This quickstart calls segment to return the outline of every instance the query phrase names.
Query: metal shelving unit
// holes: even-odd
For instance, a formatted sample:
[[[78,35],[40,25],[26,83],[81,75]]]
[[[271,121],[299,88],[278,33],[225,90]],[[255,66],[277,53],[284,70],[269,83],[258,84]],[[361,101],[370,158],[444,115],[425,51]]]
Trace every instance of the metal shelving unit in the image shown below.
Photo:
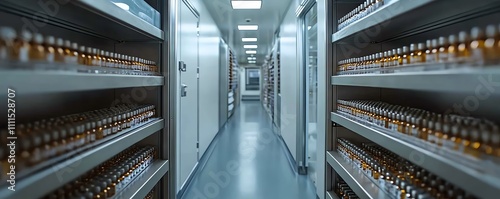
[[[108,89],[139,87],[162,86],[164,85],[164,77],[160,76],[146,76],[124,75],[102,74],[94,74],[70,72],[52,71],[32,71],[26,70],[10,71],[0,71],[0,84],[12,86],[20,92],[24,94],[31,94],[57,92],[69,92]]]
[[[157,157],[154,163],[137,178],[120,194],[124,198],[142,198],[155,187],[156,195],[160,198],[166,198],[169,192],[166,185],[170,156],[168,152],[170,135],[167,127],[169,122],[162,118],[168,118],[169,88],[165,88],[168,61],[167,54],[169,46],[165,43],[165,31],[169,26],[168,2],[157,0],[144,1],[160,13],[161,28],[158,28],[109,0],[98,1],[88,0],[39,2],[34,0],[6,0],[0,2],[0,26],[12,27],[18,32],[23,29],[32,32],[40,33],[43,37],[50,36],[77,43],[79,47],[83,46],[153,61],[159,69],[155,76],[137,75],[139,71],[123,71],[122,69],[77,65],[52,64],[43,60],[33,61],[30,56],[29,62],[2,64],[0,74],[0,84],[2,88],[11,88],[16,90],[16,99],[18,111],[17,125],[78,113],[82,113],[122,105],[155,105],[155,118],[126,130],[103,138],[94,142],[88,142],[76,149],[49,159],[44,159],[39,163],[16,173],[16,192],[7,189],[8,183],[3,182],[0,186],[0,198],[42,198],[87,173],[121,152],[135,145],[155,146]],[[28,153],[33,153],[33,148],[27,148]],[[64,144],[55,138],[53,142]],[[29,21],[31,28],[24,27]],[[109,73],[94,73],[105,70]],[[26,138],[20,138],[19,144]],[[128,74],[122,75],[110,73]]]
[[[136,198],[141,199],[145,197],[154,187],[158,183],[162,176],[166,175],[169,168],[169,164],[168,160],[157,160],[150,165],[147,170],[143,171],[143,173],[131,184],[123,191],[117,194],[114,198],[118,198],[129,199]]]
[[[413,137],[398,134],[363,121],[358,120],[337,112],[337,100],[364,99],[379,101],[441,113],[446,110],[446,106],[462,102],[469,96],[477,95],[479,86],[486,87],[489,82],[498,82],[496,77],[500,75],[500,67],[496,65],[481,67],[465,64],[456,65],[450,64],[427,64],[419,66],[390,67],[381,69],[382,73],[375,73],[369,69],[358,75],[337,75],[339,60],[361,57],[428,40],[452,34],[457,35],[459,31],[467,31],[476,26],[482,28],[490,24],[497,24],[500,8],[500,2],[493,0],[476,1],[460,0],[444,0],[440,1],[424,0],[419,1],[403,0],[384,0],[383,6],[340,30],[336,26],[338,20],[358,6],[360,2],[340,0],[333,0],[332,17],[333,33],[331,37],[332,60],[329,67],[332,67],[328,89],[332,91],[332,95],[327,98],[332,106],[331,110],[326,110],[332,115],[328,121],[333,123],[332,132],[326,132],[326,159],[328,163],[326,173],[326,198],[336,194],[332,192],[336,180],[333,176],[339,174],[360,198],[389,198],[378,194],[383,194],[373,182],[355,169],[336,152],[337,138],[344,138],[357,143],[372,142],[381,146],[473,195],[480,198],[494,198],[500,194],[500,179],[494,175],[488,175],[494,165],[482,166],[472,165],[482,160],[468,161],[468,156],[459,161],[460,154],[443,149],[424,142],[418,144]],[[497,89],[489,89],[488,98],[482,98],[481,108],[469,113],[475,117],[493,120],[498,124],[496,103],[499,97]],[[454,9],[448,9],[452,3]],[[397,97],[404,94],[404,99]]]
[[[453,160],[441,155],[436,151],[432,151],[431,148],[422,148],[411,143],[404,141],[399,138],[393,136],[381,129],[376,129],[345,117],[336,113],[331,113],[331,120],[344,127],[364,137],[405,158],[422,167],[431,172],[438,174],[443,178],[461,187],[465,190],[481,198],[487,198],[500,193],[500,185],[497,180],[493,177],[476,170],[470,168]]]
[[[500,75],[500,70],[498,67],[494,68],[485,68],[481,69],[475,68],[451,70],[439,71],[415,72],[411,72],[388,74],[367,74],[355,75],[333,76],[331,78],[332,85],[343,86],[374,87],[377,88],[386,88],[399,89],[432,91],[469,93],[477,88],[477,86],[481,79],[487,80],[492,77]]]
[[[97,142],[92,145],[88,146],[88,150],[85,150],[80,153],[66,160],[57,162],[57,163],[41,171],[28,175],[17,182],[15,192],[13,192],[4,187],[0,188],[0,195],[4,196],[7,198],[30,198],[34,196],[43,196],[62,186],[76,178],[84,174],[88,171],[104,162],[134,144],[162,129],[165,124],[163,119],[157,119],[157,120],[150,122],[136,128],[115,135],[109,139],[102,140]]]
[[[328,191],[326,194],[327,198],[330,199],[339,199],[339,197],[332,191]]]
[[[235,108],[237,106],[238,98],[237,100],[238,92],[238,84],[239,80],[238,65],[236,61],[237,60],[235,55],[234,55],[232,50],[230,48],[229,53],[229,65],[228,78],[229,84],[228,82],[229,87],[228,92],[228,117],[231,117],[234,112]]]
[[[152,25],[140,18],[108,1],[77,0],[79,1],[60,1],[63,3],[56,3],[59,7],[56,17],[48,18],[46,23],[62,27],[71,30],[84,32],[96,36],[121,41],[134,40],[139,39],[144,40],[144,37],[160,41],[164,39],[164,31]],[[11,13],[22,16],[27,17],[31,19],[34,13],[45,10],[51,10],[40,6],[44,4],[30,3],[32,0],[24,0],[20,1],[10,0],[0,2],[0,11]],[[43,13],[47,15],[52,13]]]
[[[359,169],[353,168],[353,165],[349,163],[342,159],[339,153],[328,151],[327,154],[327,161],[330,166],[334,168],[338,175],[342,177],[342,178],[360,198],[369,199],[389,198],[389,196],[376,184],[374,180],[371,179],[367,176]]]

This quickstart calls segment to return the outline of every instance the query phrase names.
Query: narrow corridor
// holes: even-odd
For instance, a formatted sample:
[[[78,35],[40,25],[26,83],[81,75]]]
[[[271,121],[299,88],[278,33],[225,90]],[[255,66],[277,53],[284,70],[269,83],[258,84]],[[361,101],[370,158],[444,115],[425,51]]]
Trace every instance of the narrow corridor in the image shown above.
[[[205,166],[200,169],[188,186],[182,199],[207,199],[211,198],[222,199],[316,199],[313,183],[305,175],[299,175],[292,169],[282,144],[273,128],[269,117],[259,102],[242,102],[239,108],[224,127],[214,142],[213,151],[207,151],[208,159]]]

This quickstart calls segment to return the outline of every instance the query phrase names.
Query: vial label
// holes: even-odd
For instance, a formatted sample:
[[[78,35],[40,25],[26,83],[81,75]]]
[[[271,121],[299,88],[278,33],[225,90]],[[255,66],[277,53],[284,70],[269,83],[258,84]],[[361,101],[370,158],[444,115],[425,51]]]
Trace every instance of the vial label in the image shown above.
[[[53,53],[49,53],[48,55],[47,53],[47,61],[52,63],[52,61],[53,63],[55,59],[55,55]]]
[[[5,47],[0,47],[0,60],[7,60],[8,58],[7,48]]]
[[[19,60],[22,62],[28,62],[29,60],[29,53],[28,48],[25,47],[21,47],[20,49],[19,56]]]

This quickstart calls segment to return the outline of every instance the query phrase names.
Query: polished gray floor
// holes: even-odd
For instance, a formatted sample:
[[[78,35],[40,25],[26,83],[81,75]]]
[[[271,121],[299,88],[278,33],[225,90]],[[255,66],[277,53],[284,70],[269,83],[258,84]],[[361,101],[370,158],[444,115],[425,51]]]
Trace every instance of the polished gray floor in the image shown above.
[[[291,167],[286,154],[280,141],[273,129],[269,117],[259,102],[243,102],[233,116],[223,128],[215,143],[212,153],[208,157],[206,164],[195,176],[186,190],[183,199],[207,199],[211,198],[222,199],[316,199],[314,186],[307,176],[297,174]]]

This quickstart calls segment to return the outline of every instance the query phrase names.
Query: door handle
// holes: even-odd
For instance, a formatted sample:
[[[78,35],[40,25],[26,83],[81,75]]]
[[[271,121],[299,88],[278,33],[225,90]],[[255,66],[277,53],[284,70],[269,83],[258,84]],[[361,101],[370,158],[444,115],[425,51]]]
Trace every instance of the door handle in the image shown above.
[[[187,88],[188,86],[184,84],[182,84],[181,87],[181,97],[186,97],[187,95]]]
[[[185,68],[187,68],[185,63],[183,61],[179,61],[178,66],[179,64],[179,71],[184,72],[186,72],[187,69]]]

